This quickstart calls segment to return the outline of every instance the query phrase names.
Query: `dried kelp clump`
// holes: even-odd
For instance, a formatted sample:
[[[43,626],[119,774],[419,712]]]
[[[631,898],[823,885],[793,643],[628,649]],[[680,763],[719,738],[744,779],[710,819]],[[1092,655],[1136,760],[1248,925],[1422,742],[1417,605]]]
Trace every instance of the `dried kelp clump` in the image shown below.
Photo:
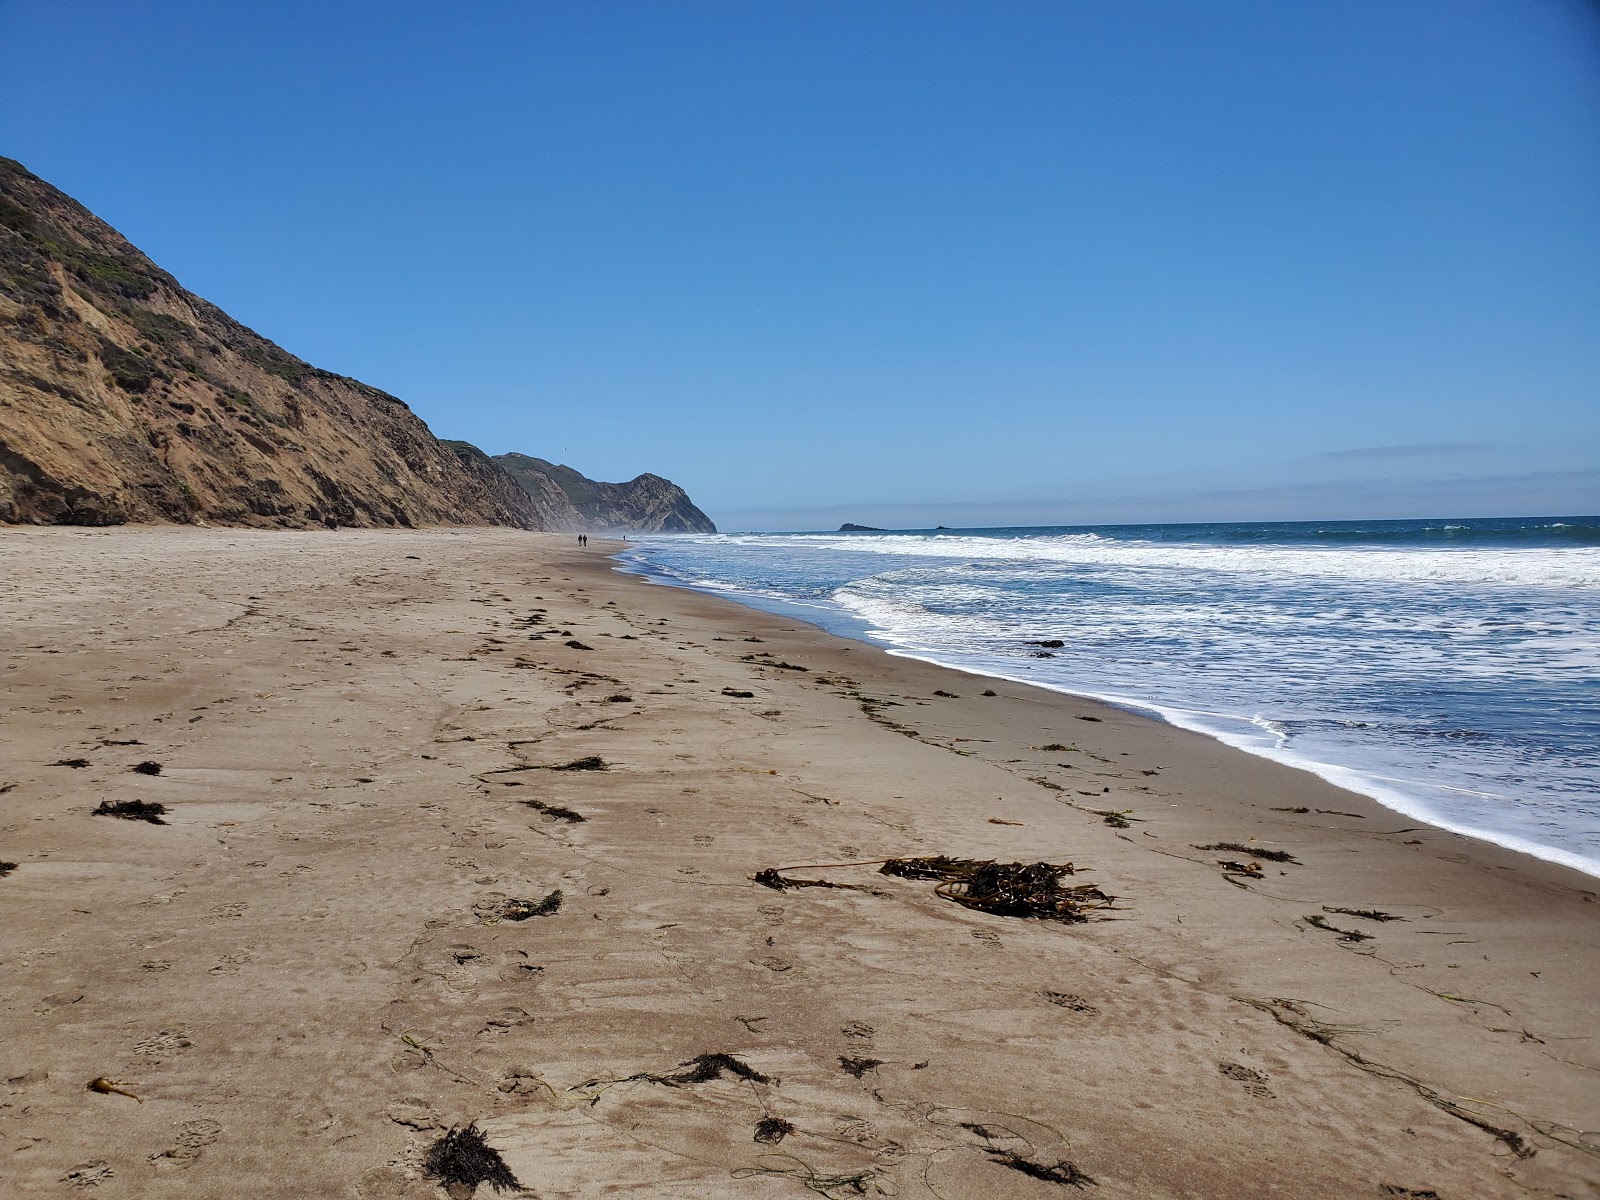
[[[768,1116],[756,1123],[753,1140],[758,1143],[767,1144],[778,1144],[789,1134],[795,1131],[795,1126],[790,1122],[780,1117]]]
[[[551,817],[571,823],[580,823],[586,821],[586,817],[572,809],[562,806],[549,804],[535,799],[522,800],[524,805]]]
[[[551,915],[559,911],[563,900],[563,892],[558,888],[538,901],[515,899],[508,900],[503,906],[501,912],[502,920],[519,921],[538,916]]]
[[[1052,1164],[1043,1164],[1032,1161],[1009,1149],[996,1149],[990,1152],[990,1160],[1035,1179],[1047,1182],[1077,1187],[1096,1184],[1096,1180],[1066,1159]]]
[[[762,1084],[773,1083],[771,1079],[729,1053],[712,1051],[679,1064],[680,1070],[666,1073],[642,1072],[624,1079],[604,1082],[615,1083],[648,1082],[673,1087],[680,1087],[710,1082],[726,1076]],[[593,1080],[583,1086],[590,1086],[603,1081]]]
[[[547,766],[543,769],[558,771],[603,771],[609,769],[609,764],[602,758],[598,756],[587,756],[564,764]]]
[[[888,860],[880,869],[882,873],[909,879],[939,879],[936,892],[942,897],[969,908],[1003,916],[1030,917],[1072,923],[1086,922],[1093,910],[1111,908],[1114,898],[1092,884],[1062,887],[1060,879],[1075,872],[1072,863],[998,863],[991,860],[952,859],[945,856]]]
[[[162,817],[168,810],[165,805],[158,802],[147,802],[139,800],[116,801],[104,801],[92,811],[92,815],[107,815],[129,820],[140,820],[155,824],[166,824]]]
[[[1257,847],[1237,842],[1220,842],[1206,845],[1196,845],[1194,849],[1215,851],[1217,850],[1230,851],[1274,862],[1299,864],[1299,860],[1290,852]]]
[[[10,861],[0,861],[0,878],[3,878],[13,872],[20,864]]]
[[[497,1151],[490,1146],[474,1122],[463,1129],[453,1128],[430,1147],[423,1168],[453,1195],[470,1196],[480,1183],[488,1183],[495,1191],[522,1191],[521,1185]]]

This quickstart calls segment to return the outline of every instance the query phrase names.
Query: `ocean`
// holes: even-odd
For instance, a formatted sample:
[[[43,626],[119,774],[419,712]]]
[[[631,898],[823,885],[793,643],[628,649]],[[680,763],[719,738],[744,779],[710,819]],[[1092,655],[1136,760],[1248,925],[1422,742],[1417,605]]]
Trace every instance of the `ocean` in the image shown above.
[[[619,556],[624,569],[794,617],[897,653],[970,672],[1097,698],[1216,737],[1232,746],[1309,770],[1413,818],[1600,875],[1600,516],[1551,518],[1147,525],[824,533],[648,536]]]

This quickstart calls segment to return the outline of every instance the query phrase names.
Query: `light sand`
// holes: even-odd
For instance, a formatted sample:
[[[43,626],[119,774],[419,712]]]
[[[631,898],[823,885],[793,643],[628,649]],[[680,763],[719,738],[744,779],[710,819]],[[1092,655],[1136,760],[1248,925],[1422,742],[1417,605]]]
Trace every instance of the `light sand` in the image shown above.
[[[523,1185],[541,1197],[1162,1197],[1595,1196],[1600,1118],[1595,880],[1411,822],[1320,780],[1091,702],[896,659],[793,622],[613,573],[599,542],[582,556],[567,539],[502,531],[273,533],[126,530],[12,530],[0,535],[5,694],[1,858],[21,864],[0,882],[4,1194],[131,1197],[437,1197],[421,1168],[427,1149],[448,1127],[476,1120]],[[936,854],[1069,862],[1120,900],[1107,918],[1072,926],[979,914],[865,865],[790,872],[875,889],[770,891],[749,880],[759,868]],[[769,1078],[674,1085],[639,1079],[715,1051]],[[1293,852],[1257,879],[1224,876],[1218,840]],[[89,815],[100,801],[139,798],[170,806],[164,826]],[[495,923],[500,903],[559,891],[558,913]],[[779,1145],[752,1140],[768,1115],[795,1126]],[[526,770],[600,755],[605,772]],[[114,1079],[143,1100],[86,1090],[94,1077]],[[1325,906],[1390,912],[1390,923],[1326,911]],[[572,823],[523,804],[535,800],[583,815]],[[806,672],[742,660],[763,651]],[[1118,830],[1093,810],[1132,810]]]

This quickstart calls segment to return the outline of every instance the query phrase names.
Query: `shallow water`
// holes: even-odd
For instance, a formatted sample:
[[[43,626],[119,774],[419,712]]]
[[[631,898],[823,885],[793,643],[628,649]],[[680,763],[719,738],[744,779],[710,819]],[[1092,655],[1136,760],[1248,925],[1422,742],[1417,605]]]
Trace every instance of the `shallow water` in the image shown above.
[[[826,628],[943,665],[1102,698],[1155,714],[1233,745],[1308,769],[1420,819],[1600,874],[1600,517],[1488,520],[1184,525],[650,537],[621,556],[626,568],[804,618]]]

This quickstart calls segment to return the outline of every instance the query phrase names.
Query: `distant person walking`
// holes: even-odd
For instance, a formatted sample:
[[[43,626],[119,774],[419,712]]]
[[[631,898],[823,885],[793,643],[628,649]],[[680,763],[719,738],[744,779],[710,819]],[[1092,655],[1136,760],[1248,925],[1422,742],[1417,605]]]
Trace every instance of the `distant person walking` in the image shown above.
[[[587,547],[587,534],[578,534],[578,543],[580,547]]]

